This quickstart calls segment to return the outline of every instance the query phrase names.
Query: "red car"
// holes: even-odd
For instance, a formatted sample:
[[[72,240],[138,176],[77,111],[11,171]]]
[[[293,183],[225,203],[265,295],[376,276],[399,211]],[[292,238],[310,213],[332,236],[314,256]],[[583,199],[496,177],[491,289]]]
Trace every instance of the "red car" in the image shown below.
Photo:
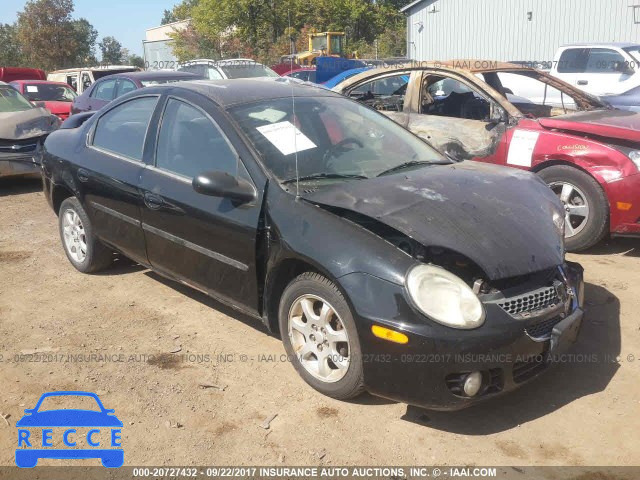
[[[72,103],[77,96],[76,92],[68,85],[64,83],[42,80],[17,80],[9,83],[31,102],[35,105],[44,107],[50,112],[63,120],[69,117]]]
[[[379,110],[449,155],[460,160],[475,160],[537,172],[565,204],[566,218],[554,220],[564,223],[566,249],[572,252],[592,247],[607,235],[640,237],[640,114],[612,109],[598,99],[546,73],[512,64],[474,60],[444,62],[416,62],[390,68],[372,69],[343,81],[332,89]],[[540,92],[540,96],[523,97],[518,92]],[[398,89],[398,81],[403,78],[403,85]]]

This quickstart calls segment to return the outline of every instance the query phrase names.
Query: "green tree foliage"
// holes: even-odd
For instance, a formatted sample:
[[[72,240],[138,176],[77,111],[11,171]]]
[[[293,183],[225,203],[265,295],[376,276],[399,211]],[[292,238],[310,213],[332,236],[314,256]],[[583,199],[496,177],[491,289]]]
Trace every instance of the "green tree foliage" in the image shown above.
[[[253,57],[266,63],[276,61],[282,55],[289,54],[293,39],[298,52],[308,50],[307,34],[312,31],[344,31],[347,36],[347,49],[352,53],[357,50],[366,50],[368,57],[375,53],[376,39],[379,57],[404,55],[404,40],[405,18],[398,10],[399,5],[405,5],[405,0],[185,0],[173,9],[176,18],[191,19],[190,26],[185,30],[171,35],[175,39],[174,52],[180,61],[198,57],[217,58],[239,56]]]
[[[72,0],[29,0],[24,7],[24,11],[18,13],[17,28],[17,36],[25,62],[31,66],[35,66],[48,70],[52,70],[60,66],[64,66],[71,60],[75,58],[78,45],[77,33],[70,15],[74,9]]]
[[[173,11],[165,9],[163,13],[163,16],[161,20],[161,25],[164,25],[178,21]]]
[[[15,25],[7,24],[0,24],[0,66],[24,66],[24,60],[17,34],[17,28]]]
[[[76,45],[75,56],[71,60],[67,66],[69,67],[80,66],[90,66],[96,64],[95,49],[98,32],[86,19],[82,18],[77,20],[72,21],[73,26],[76,36]]]
[[[121,64],[123,60],[124,52],[121,43],[112,36],[107,36],[102,39],[98,44],[102,55],[102,64],[114,65]]]

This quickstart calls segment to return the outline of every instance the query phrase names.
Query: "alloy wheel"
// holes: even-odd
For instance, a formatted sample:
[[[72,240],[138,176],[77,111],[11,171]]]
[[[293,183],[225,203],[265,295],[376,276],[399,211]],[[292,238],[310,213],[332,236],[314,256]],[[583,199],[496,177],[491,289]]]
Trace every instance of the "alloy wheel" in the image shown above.
[[[63,215],[63,234],[65,247],[70,256],[77,262],[81,263],[85,260],[87,253],[87,248],[85,230],[79,215],[73,209],[67,209]]]
[[[549,184],[550,188],[556,193],[564,205],[565,211],[565,238],[570,238],[580,233],[586,226],[589,220],[590,206],[586,196],[583,191],[574,185],[567,182],[558,181]]]
[[[336,311],[326,300],[314,295],[303,295],[294,301],[290,309],[288,317],[288,334],[294,351],[302,366],[314,377],[324,382],[331,383],[341,380],[348,371],[350,361],[349,356],[351,351],[347,331],[342,321]]]

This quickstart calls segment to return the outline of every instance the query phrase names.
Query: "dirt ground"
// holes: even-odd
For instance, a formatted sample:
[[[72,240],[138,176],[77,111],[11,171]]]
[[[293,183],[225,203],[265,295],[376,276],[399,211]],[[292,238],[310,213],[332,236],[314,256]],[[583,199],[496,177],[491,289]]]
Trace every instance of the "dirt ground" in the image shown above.
[[[588,253],[568,257],[586,267],[587,313],[582,333],[572,352],[586,354],[589,361],[562,364],[510,395],[464,411],[449,413],[429,412],[365,395],[353,402],[340,402],[323,396],[306,385],[288,363],[279,360],[284,351],[279,339],[268,335],[259,322],[249,319],[190,289],[164,279],[126,260],[103,274],[83,275],[75,271],[64,255],[57,230],[57,218],[48,207],[37,181],[0,181],[0,410],[10,425],[0,419],[0,465],[13,465],[17,433],[14,425],[26,408],[32,408],[42,393],[55,390],[81,390],[97,392],[107,408],[113,408],[124,424],[122,433],[126,465],[612,465],[640,465],[640,286],[640,240],[616,240]],[[277,414],[267,430],[262,422]],[[40,465],[61,464],[54,460],[41,460]]]

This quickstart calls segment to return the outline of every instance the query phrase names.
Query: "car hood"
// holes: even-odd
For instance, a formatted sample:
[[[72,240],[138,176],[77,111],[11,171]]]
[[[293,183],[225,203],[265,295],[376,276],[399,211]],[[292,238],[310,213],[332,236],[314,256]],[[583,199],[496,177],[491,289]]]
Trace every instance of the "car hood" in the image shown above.
[[[71,108],[72,102],[55,101],[46,101],[44,103],[47,110],[54,114],[65,114],[69,113]]]
[[[59,118],[50,113],[45,108],[33,108],[25,111],[0,113],[0,139],[13,140],[17,140],[41,136],[49,133],[57,129],[60,124]]]
[[[23,416],[16,424],[17,427],[24,427],[28,426],[37,427],[65,427],[69,426],[78,427],[123,427],[122,423],[116,416],[96,411],[86,410],[50,410]]]
[[[301,194],[303,198],[316,204],[345,209],[369,216],[407,235],[427,247],[443,247],[457,252],[477,263],[491,280],[513,277],[543,270],[562,264],[564,256],[563,240],[553,221],[554,211],[564,216],[559,200],[538,176],[521,170],[468,161],[449,165],[436,165],[362,181],[349,181]]]
[[[597,110],[579,112],[571,114],[548,118],[541,118],[537,121],[544,127],[550,129],[556,129],[605,137],[640,142],[640,114],[630,111],[610,109],[612,110]]]

